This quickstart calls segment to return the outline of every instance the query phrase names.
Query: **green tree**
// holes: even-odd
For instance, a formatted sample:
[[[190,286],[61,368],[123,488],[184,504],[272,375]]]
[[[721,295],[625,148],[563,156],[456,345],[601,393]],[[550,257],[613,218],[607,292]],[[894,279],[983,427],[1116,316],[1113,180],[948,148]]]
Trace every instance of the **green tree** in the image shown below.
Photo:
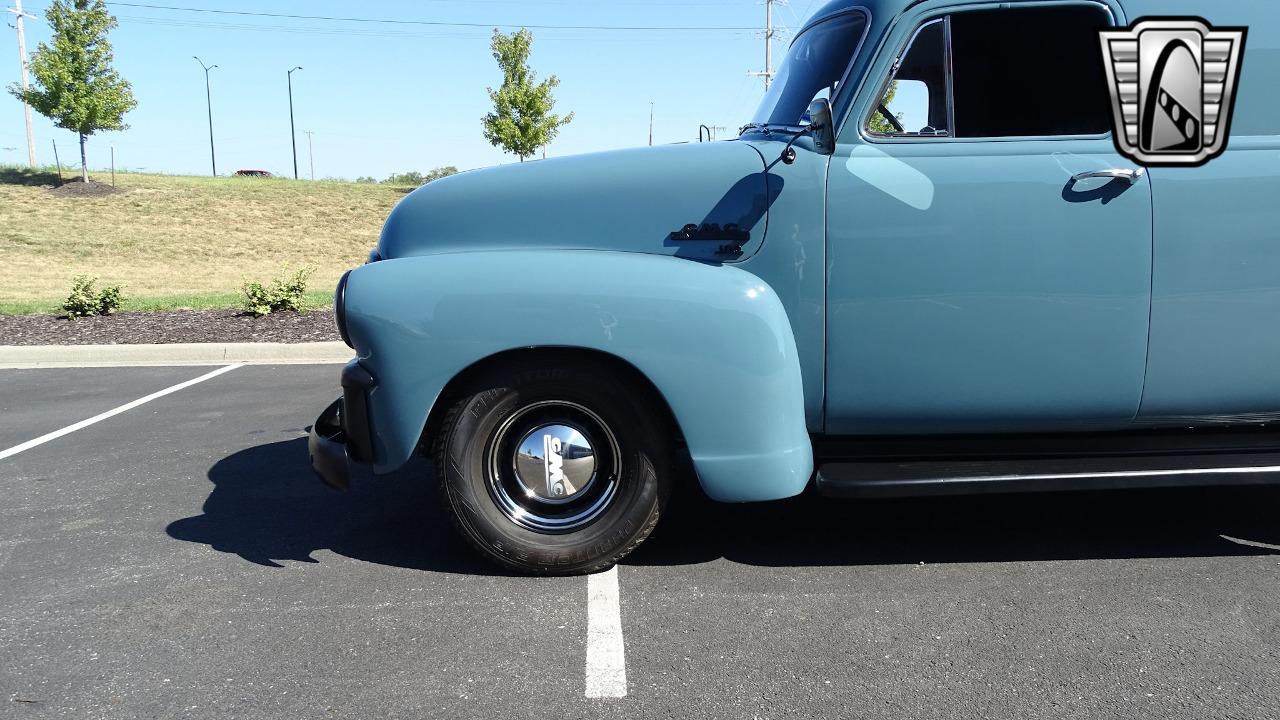
[[[424,178],[424,184],[458,173],[459,171],[456,166],[445,166],[435,168],[427,173]]]
[[[529,29],[523,28],[508,36],[495,28],[491,44],[493,55],[503,73],[503,83],[497,90],[487,88],[494,105],[494,111],[486,115],[482,120],[486,140],[523,160],[551,142],[558,133],[560,127],[573,120],[573,112],[563,117],[551,112],[555,103],[551,91],[560,84],[558,78],[554,75],[536,84],[536,73],[527,65],[533,37]]]
[[[868,123],[868,129],[875,133],[889,135],[897,133],[897,130],[879,111],[875,111],[872,115]],[[893,80],[890,84],[881,102],[882,106],[887,109],[892,107],[892,102],[896,94],[897,88],[897,80]],[[904,113],[895,113],[896,118],[900,123],[904,117]]]
[[[452,165],[446,165],[442,168],[437,168],[426,174],[426,182],[436,181],[436,179],[445,178],[458,175],[458,169]]]
[[[421,173],[417,171],[411,171],[407,172],[397,173],[391,175],[383,182],[386,184],[400,186],[417,186],[422,185],[425,181],[425,176]]]
[[[437,167],[425,174],[415,171],[393,174],[382,183],[399,186],[420,186],[439,179],[459,172],[457,167],[453,166]]]
[[[52,44],[41,43],[32,55],[30,66],[36,84],[25,92],[13,84],[8,91],[54,122],[58,127],[76,132],[79,137],[83,181],[88,182],[86,147],[87,138],[98,131],[127,129],[122,117],[136,106],[130,84],[112,67],[113,51],[106,34],[118,24],[108,12],[104,0],[53,0],[45,16],[53,31]]]

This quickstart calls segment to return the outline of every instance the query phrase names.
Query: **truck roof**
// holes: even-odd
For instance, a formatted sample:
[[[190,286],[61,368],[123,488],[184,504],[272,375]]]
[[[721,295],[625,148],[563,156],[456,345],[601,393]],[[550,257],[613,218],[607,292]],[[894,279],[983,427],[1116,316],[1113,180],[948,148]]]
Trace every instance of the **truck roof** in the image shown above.
[[[872,19],[881,22],[889,20],[911,6],[919,4],[925,0],[831,0],[812,14],[803,27],[807,28],[816,21],[836,13],[856,8],[862,8],[870,12]],[[1004,0],[1008,2],[1037,2],[1041,0]]]
[[[863,8],[869,11],[873,18],[888,18],[894,16],[906,8],[922,0],[831,0],[812,14],[804,26],[806,29],[816,21],[839,12],[856,8]]]
[[[1214,24],[1225,24],[1229,23],[1251,25],[1258,32],[1264,31],[1274,35],[1274,21],[1280,17],[1280,5],[1268,2],[1251,2],[1247,0],[1118,0],[1130,20],[1148,15],[1193,15],[1205,16]],[[881,21],[890,19],[909,7],[919,4],[925,0],[832,0],[814,12],[803,27],[808,28],[815,21],[838,12],[860,7],[869,11],[873,19]],[[1036,2],[1040,0],[1004,0],[1008,2]]]

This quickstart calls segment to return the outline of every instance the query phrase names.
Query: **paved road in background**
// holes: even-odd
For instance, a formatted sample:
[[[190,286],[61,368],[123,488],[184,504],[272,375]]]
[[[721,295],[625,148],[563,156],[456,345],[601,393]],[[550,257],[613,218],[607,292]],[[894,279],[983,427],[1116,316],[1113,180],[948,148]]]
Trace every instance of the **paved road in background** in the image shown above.
[[[359,476],[347,495],[323,488],[307,468],[305,428],[337,391],[335,366],[240,367],[0,461],[0,718],[256,717],[465,718],[667,717],[712,718],[1267,718],[1280,716],[1280,550],[1280,490],[1268,488],[839,503],[808,497],[769,505],[723,506],[684,496],[651,539],[618,570],[628,695],[609,699],[584,697],[587,579],[512,577],[476,560],[447,525],[423,462],[388,477]],[[207,372],[213,368],[0,371],[0,451]]]

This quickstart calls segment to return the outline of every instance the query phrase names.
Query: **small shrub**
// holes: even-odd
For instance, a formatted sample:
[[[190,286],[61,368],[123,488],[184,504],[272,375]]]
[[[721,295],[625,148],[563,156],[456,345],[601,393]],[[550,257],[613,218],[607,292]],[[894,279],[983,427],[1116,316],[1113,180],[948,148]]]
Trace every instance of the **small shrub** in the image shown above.
[[[259,317],[282,311],[300,311],[304,309],[304,297],[309,276],[313,272],[313,268],[303,268],[288,276],[274,278],[267,287],[257,282],[245,282],[242,289],[245,297],[245,311]]]
[[[62,305],[62,309],[66,311],[70,318],[85,317],[97,315],[97,298],[94,288],[97,279],[84,275],[80,275],[73,278],[71,293]]]
[[[70,294],[61,307],[71,319],[101,315],[109,315],[120,307],[123,299],[122,287],[118,285],[108,286],[99,291],[94,287],[98,278],[85,275],[79,275],[74,278]]]
[[[98,304],[99,314],[103,315],[107,315],[111,314],[119,308],[122,302],[123,297],[122,292],[122,287],[118,285],[104,287],[100,292],[98,299]]]

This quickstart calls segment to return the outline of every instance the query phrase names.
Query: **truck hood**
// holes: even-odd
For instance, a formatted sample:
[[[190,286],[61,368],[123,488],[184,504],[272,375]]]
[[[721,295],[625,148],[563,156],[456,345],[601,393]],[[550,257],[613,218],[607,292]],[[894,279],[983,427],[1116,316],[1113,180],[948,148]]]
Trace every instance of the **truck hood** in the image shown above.
[[[377,253],[384,258],[486,249],[549,248],[615,250],[675,255],[714,262],[731,262],[751,256],[764,240],[768,207],[781,191],[781,178],[767,173],[762,154],[745,142],[733,141],[662,146],[591,154],[513,164],[462,173],[431,182],[408,195],[393,209],[382,231]]]

